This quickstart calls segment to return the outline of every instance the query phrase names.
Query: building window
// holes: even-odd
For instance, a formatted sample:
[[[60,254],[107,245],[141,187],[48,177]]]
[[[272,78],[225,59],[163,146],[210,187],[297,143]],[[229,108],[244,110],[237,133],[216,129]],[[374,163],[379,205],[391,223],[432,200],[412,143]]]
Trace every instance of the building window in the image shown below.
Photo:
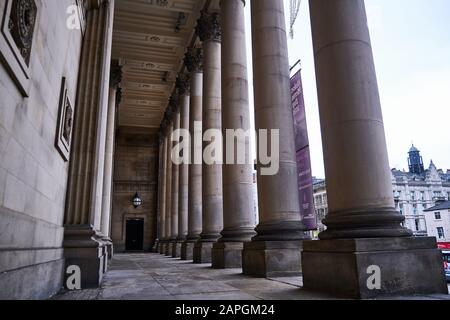
[[[411,200],[415,200],[415,193],[413,190],[411,193]]]
[[[417,218],[415,221],[415,229],[416,231],[420,231],[420,222]]]
[[[400,213],[403,214],[403,206],[402,202],[399,206],[400,210]]]
[[[439,197],[441,196],[441,192],[439,191],[435,191],[434,193],[434,197],[438,198]]]
[[[444,239],[445,237],[444,231],[443,227],[437,227],[438,240],[439,239]]]
[[[425,200],[425,193],[423,191],[419,194],[421,194],[421,200]]]
[[[413,214],[416,215],[417,213],[417,204],[413,204]]]
[[[423,203],[423,208],[426,209],[427,209],[427,204],[425,203]]]
[[[441,216],[440,212],[435,212],[435,220],[441,220]]]

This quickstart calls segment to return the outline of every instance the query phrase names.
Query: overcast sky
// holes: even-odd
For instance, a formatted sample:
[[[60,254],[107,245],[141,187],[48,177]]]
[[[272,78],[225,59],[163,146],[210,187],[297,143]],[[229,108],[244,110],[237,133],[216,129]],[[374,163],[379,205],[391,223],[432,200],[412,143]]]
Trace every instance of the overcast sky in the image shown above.
[[[438,168],[450,169],[450,0],[365,0],[368,15],[386,132],[390,165],[399,169],[407,169],[407,154],[412,142],[420,149],[427,168],[432,158]],[[302,59],[302,73],[311,152],[313,176],[324,178],[323,160],[312,45],[308,1],[302,0],[300,12],[294,30],[294,40],[289,39],[289,52],[291,65],[295,63],[298,59]],[[251,76],[250,5],[246,5],[249,67]],[[289,20],[289,0],[284,0],[287,24]]]

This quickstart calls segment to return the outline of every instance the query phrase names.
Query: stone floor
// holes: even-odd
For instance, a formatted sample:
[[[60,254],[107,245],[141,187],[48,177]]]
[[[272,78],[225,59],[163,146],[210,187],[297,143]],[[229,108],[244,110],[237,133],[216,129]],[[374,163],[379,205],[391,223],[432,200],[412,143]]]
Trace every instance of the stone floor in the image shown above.
[[[332,299],[334,297],[302,290],[302,277],[274,278],[268,279],[254,278],[242,275],[240,269],[214,270],[208,265],[199,265],[177,259],[169,258],[158,254],[147,253],[143,254],[116,254],[102,284],[101,288],[67,292],[63,292],[52,298],[59,300],[191,300],[294,300]],[[432,296],[410,297],[397,297],[393,299],[443,299],[450,300],[450,295],[434,295]]]

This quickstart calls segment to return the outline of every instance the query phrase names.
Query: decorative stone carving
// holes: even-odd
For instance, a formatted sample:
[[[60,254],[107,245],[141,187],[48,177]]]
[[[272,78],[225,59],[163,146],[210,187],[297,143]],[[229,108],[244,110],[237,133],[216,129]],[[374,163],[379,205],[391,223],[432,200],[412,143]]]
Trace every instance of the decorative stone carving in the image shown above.
[[[174,113],[178,111],[179,109],[179,95],[172,95],[169,100],[168,109],[172,110],[171,111],[171,113]],[[173,117],[173,114],[172,115]]]
[[[0,43],[0,53],[10,74],[15,81],[23,95],[27,98],[29,87],[29,70],[28,70],[35,31],[35,26],[37,22],[38,7],[35,0],[6,0],[4,7],[4,11],[0,17],[3,17],[1,22]]]
[[[181,73],[178,77],[176,81],[176,87],[178,90],[179,95],[184,95],[189,94],[190,84],[190,78],[189,74],[185,73]]]
[[[202,42],[210,40],[215,41],[221,41],[221,31],[220,16],[218,12],[210,13],[202,10],[200,19],[198,19],[196,29],[196,33]]]
[[[204,49],[200,48],[189,47],[185,55],[185,57],[184,62],[189,72],[201,72],[203,68],[203,50]]]
[[[69,160],[70,149],[72,137],[73,125],[73,120],[74,114],[72,104],[69,96],[68,91],[66,84],[66,78],[63,78],[62,80],[60,100],[58,121],[56,137],[55,142],[55,146],[65,161]]]

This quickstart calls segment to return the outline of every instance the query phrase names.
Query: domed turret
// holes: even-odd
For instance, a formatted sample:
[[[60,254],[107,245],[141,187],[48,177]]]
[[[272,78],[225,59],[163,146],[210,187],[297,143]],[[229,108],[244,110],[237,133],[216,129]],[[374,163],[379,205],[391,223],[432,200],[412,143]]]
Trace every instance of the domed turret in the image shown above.
[[[424,173],[424,169],[423,160],[421,156],[420,157],[420,152],[413,144],[408,153],[409,155],[408,159],[409,171],[411,173],[418,174],[420,174]]]

